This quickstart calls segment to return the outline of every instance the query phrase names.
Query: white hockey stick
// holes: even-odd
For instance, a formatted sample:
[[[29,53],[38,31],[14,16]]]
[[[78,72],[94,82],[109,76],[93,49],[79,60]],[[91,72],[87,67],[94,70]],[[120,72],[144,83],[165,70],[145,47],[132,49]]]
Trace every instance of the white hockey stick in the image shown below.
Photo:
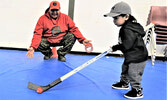
[[[106,55],[113,50],[111,48],[106,51],[93,58],[80,66],[74,69],[70,72],[61,77],[56,80],[45,86],[42,86],[34,84],[30,82],[29,81],[28,87],[29,89],[37,91],[39,93],[45,92],[46,91],[51,88],[60,83],[64,80],[76,73],[89,65],[99,59]]]

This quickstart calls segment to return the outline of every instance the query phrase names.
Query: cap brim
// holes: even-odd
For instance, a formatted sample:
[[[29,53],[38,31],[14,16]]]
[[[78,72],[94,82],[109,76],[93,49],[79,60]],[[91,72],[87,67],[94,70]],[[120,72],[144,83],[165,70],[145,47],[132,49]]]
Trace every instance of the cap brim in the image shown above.
[[[103,16],[105,17],[115,17],[121,14],[115,13],[108,13]]]
[[[58,7],[50,7],[50,9],[61,9]]]

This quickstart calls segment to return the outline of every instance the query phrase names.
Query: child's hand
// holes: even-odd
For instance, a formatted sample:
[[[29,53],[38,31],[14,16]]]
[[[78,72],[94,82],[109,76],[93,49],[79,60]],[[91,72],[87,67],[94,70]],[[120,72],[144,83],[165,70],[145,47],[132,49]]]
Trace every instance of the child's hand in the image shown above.
[[[35,48],[31,47],[27,49],[29,50],[28,51],[26,55],[27,57],[28,58],[33,58],[34,49]]]

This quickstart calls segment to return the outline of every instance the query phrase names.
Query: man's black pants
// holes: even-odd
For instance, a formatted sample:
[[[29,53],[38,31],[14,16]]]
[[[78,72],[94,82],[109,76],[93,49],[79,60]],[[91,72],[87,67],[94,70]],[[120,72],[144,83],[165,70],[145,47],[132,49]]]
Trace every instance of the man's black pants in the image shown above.
[[[39,51],[44,55],[50,57],[53,55],[52,50],[50,47],[62,46],[64,47],[61,47],[57,50],[58,54],[58,56],[64,56],[69,52],[70,52],[76,40],[76,37],[71,33],[67,33],[69,34],[66,34],[63,38],[60,43],[52,43],[48,42],[46,38],[42,38],[39,46],[37,49]]]

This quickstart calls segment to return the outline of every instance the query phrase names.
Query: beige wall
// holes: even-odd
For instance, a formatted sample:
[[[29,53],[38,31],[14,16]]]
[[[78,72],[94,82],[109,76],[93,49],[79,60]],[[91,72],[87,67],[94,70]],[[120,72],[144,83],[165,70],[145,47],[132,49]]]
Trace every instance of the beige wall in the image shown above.
[[[49,7],[49,5],[52,0],[0,0],[0,13],[1,11],[0,20],[0,31],[1,29],[0,36],[0,47],[9,47],[24,48],[28,48],[31,42],[32,37],[35,26],[39,17],[44,14],[45,10]],[[68,14],[68,4],[69,0],[63,0],[63,3],[62,0],[57,0],[60,1],[62,8],[61,6],[61,11],[67,14]]]
[[[0,36],[0,47],[11,47],[24,48],[28,48],[31,42],[32,37],[34,28],[39,17],[43,14],[44,14],[45,9],[49,6],[49,3],[53,0],[0,0],[0,10],[1,14],[0,19],[0,31],[1,29]],[[113,5],[122,0],[75,0],[75,3],[74,20],[76,24],[79,28],[80,30],[86,38],[91,39],[94,46],[94,52],[100,52],[104,51],[110,47],[108,46],[111,46],[117,43],[117,40],[119,28],[114,25],[112,21],[112,18],[105,18],[104,19],[103,14],[108,13]],[[126,2],[130,5],[132,9],[132,13],[143,26],[145,26],[150,8],[150,6],[166,6],[166,0],[124,0],[124,2]],[[68,14],[68,6],[69,0],[59,0],[61,4],[61,11],[64,13]],[[76,42],[76,43],[72,50],[75,51],[84,51],[84,46]],[[115,53],[119,53],[121,52],[117,52]]]
[[[113,45],[117,43],[118,37],[119,28],[114,25],[113,23],[113,19],[108,17],[108,18],[103,17],[104,14],[109,12],[112,6],[116,3],[122,1],[120,0],[76,0],[75,6],[74,19],[75,22],[80,29],[81,31],[87,38],[92,40],[94,45],[94,51],[96,52],[100,52],[105,51],[108,47]],[[166,1],[167,0],[123,0],[123,1],[128,3],[131,7],[132,11],[132,14],[138,21],[140,23],[144,26],[146,25],[147,20],[151,5],[152,6],[167,6]],[[77,42],[73,49],[74,51],[83,50],[83,46],[82,48]],[[121,52],[117,52],[115,53],[119,53]],[[161,49],[160,54],[162,51]]]

